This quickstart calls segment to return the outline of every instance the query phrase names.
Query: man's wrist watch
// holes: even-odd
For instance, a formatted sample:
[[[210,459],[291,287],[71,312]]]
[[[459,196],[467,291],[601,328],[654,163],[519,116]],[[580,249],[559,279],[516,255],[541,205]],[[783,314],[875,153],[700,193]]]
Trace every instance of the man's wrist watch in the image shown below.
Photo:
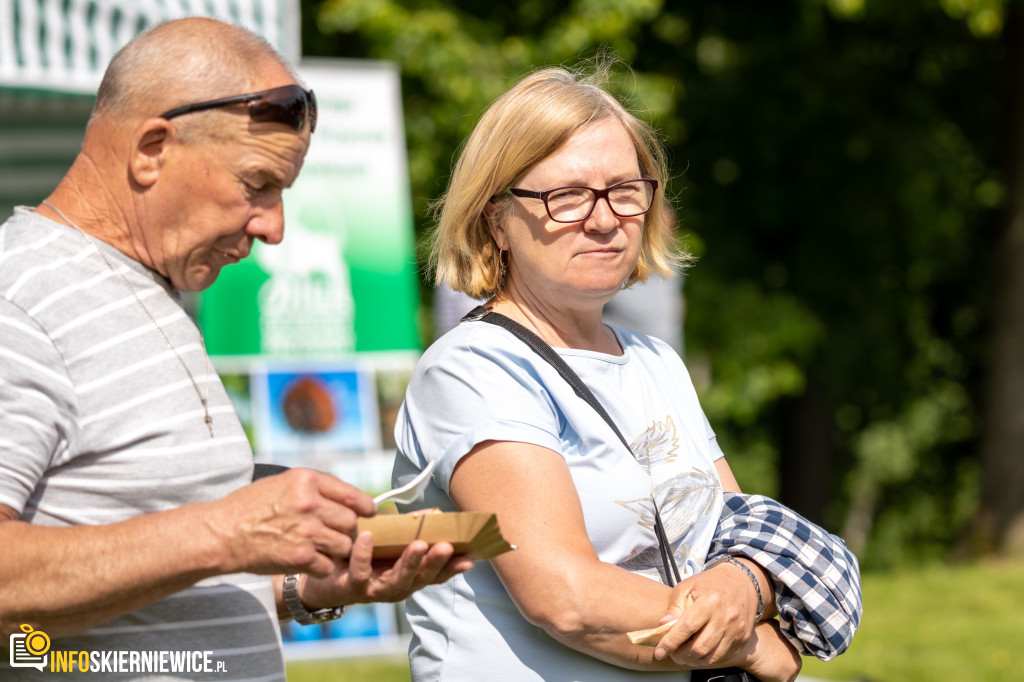
[[[298,575],[290,574],[284,577],[282,593],[285,604],[292,618],[301,625],[312,625],[332,621],[341,617],[344,612],[344,606],[317,609],[310,611],[303,603],[298,592]]]

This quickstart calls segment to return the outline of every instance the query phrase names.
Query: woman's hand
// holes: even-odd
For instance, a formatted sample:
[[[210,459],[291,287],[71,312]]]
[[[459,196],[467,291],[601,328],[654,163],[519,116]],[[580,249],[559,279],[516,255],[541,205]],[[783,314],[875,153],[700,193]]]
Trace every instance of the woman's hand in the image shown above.
[[[673,590],[668,611],[660,622],[665,623],[676,620],[676,624],[660,639],[654,655],[659,660],[669,656],[678,663],[698,667],[721,667],[723,661],[734,658],[747,644],[753,633],[757,608],[757,594],[744,570],[730,563],[724,562],[679,583]]]
[[[742,658],[731,662],[727,665],[740,667],[749,672],[763,682],[793,682],[797,677],[802,667],[802,661],[797,651],[783,636],[775,619],[757,623],[747,646],[742,654]]]
[[[772,619],[756,624],[749,638],[730,655],[724,658],[708,662],[699,662],[692,657],[681,654],[677,651],[672,653],[672,660],[688,668],[695,669],[724,668],[739,667],[749,672],[762,682],[794,682],[802,667],[802,661],[796,649],[785,639],[776,620]]]
[[[796,650],[783,636],[775,619],[755,623],[756,595],[751,606],[746,597],[736,598],[745,589],[753,594],[749,579],[740,568],[733,566],[734,571],[721,570],[732,564],[723,563],[685,580],[674,588],[670,608],[661,623],[666,623],[676,619],[675,624],[656,645],[655,658],[662,659],[669,655],[674,662],[692,668],[710,668],[739,667],[753,674],[763,682],[793,682],[803,664]],[[742,582],[736,581],[736,574],[744,576]]]

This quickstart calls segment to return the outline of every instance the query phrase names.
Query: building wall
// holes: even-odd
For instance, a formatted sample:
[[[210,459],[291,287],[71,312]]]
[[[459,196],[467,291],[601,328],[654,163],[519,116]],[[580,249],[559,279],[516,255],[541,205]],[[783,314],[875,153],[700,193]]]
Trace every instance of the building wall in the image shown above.
[[[52,191],[79,151],[87,122],[94,100],[93,96],[26,91],[0,91],[0,223],[10,216],[15,205],[35,205]]]

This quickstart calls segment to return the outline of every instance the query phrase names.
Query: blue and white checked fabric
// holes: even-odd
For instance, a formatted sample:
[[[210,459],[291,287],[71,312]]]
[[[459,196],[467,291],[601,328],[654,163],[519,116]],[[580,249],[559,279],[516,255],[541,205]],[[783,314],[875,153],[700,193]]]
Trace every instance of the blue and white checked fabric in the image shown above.
[[[772,575],[781,630],[801,654],[814,656],[826,662],[847,650],[860,623],[863,609],[858,561],[839,538],[829,533],[778,502],[764,496],[725,493],[723,511],[706,562],[725,556],[743,556],[756,562]]]

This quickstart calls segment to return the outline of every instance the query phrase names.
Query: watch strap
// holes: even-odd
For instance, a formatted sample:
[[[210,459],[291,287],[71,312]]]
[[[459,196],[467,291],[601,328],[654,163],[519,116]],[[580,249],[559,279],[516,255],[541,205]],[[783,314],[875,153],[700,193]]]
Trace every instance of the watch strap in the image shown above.
[[[342,617],[345,607],[341,606],[309,610],[303,603],[298,593],[298,576],[294,574],[289,574],[284,577],[282,592],[285,604],[292,618],[301,625],[312,625],[332,621]]]

